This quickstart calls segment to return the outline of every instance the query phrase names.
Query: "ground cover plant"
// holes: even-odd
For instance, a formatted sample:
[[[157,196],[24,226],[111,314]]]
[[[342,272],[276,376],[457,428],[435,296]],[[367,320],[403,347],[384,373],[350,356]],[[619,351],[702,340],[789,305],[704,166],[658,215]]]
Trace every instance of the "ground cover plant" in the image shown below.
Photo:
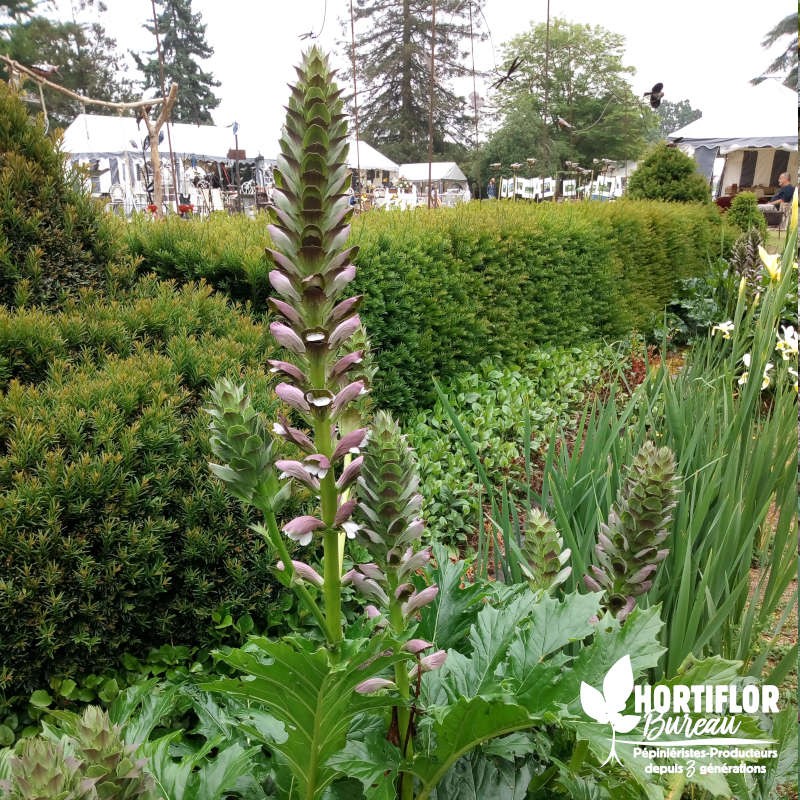
[[[463,375],[447,386],[448,403],[461,421],[470,443],[484,470],[498,476],[522,479],[524,446],[520,438],[520,422],[528,416],[533,427],[529,447],[533,452],[543,451],[555,431],[565,432],[576,427],[578,414],[591,392],[604,381],[610,381],[620,362],[620,350],[601,344],[556,349],[544,347],[532,352],[519,366],[492,359],[481,362],[476,371]],[[478,476],[441,401],[437,400],[433,407],[409,418],[405,426],[410,444],[416,452],[419,463],[423,508],[428,534],[452,546],[465,543],[473,534],[481,516]]]

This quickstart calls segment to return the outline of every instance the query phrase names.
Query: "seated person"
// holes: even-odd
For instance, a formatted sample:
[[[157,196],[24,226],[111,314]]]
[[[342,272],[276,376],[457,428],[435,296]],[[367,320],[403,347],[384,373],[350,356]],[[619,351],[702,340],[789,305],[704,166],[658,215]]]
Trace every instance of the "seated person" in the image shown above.
[[[789,173],[785,172],[779,175],[778,182],[779,188],[777,192],[770,198],[770,202],[775,204],[776,209],[781,209],[783,204],[791,205],[794,193],[794,187],[791,185]]]

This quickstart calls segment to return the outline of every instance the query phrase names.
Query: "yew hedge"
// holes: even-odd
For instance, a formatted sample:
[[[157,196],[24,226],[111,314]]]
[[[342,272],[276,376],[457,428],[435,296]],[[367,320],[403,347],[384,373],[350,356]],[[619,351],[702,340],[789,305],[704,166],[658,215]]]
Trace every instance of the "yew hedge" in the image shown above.
[[[357,290],[365,295],[362,313],[380,367],[374,389],[378,405],[402,412],[431,405],[430,374],[447,381],[483,358],[497,355],[517,361],[536,346],[618,337],[634,329],[651,330],[668,302],[676,297],[681,279],[701,275],[729,246],[732,236],[714,206],[624,200],[615,203],[543,204],[477,202],[453,209],[365,213],[354,220],[350,243],[359,245]],[[263,250],[269,243],[264,216],[252,221],[215,217],[209,220],[168,220],[155,224],[143,219],[128,227],[128,242],[133,253],[141,258],[140,269],[178,280],[203,279],[262,313],[269,269]]]

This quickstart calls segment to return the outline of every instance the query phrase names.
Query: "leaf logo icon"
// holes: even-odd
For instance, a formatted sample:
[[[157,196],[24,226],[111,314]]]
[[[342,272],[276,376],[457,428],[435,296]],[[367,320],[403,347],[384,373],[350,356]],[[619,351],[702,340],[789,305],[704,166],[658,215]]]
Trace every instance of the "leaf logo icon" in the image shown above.
[[[612,728],[612,746],[608,757],[603,765],[607,763],[613,758],[617,763],[621,763],[616,752],[616,732],[629,733],[638,723],[641,716],[623,714],[627,702],[634,689],[632,666],[630,656],[626,655],[617,661],[608,671],[603,681],[602,693],[585,682],[581,682],[580,696],[582,708],[586,714],[602,724],[609,724]]]

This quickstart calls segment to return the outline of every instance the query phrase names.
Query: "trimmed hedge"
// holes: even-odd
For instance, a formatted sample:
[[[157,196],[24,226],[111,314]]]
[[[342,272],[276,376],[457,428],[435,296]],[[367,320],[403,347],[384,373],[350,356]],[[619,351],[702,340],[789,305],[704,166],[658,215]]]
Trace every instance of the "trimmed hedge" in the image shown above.
[[[473,203],[453,209],[368,213],[355,218],[350,242],[360,246],[355,290],[366,295],[361,313],[379,365],[374,390],[377,404],[401,413],[432,404],[431,374],[446,381],[492,355],[519,362],[534,346],[620,336],[635,328],[653,328],[653,320],[676,295],[681,279],[702,274],[728,244],[727,228],[714,206],[624,201],[580,204]],[[253,299],[256,313],[265,313],[263,299],[270,294],[266,276],[270,268],[262,251],[268,244],[264,217],[249,223],[219,219],[135,225],[128,230],[132,251],[143,258],[141,266],[165,277],[190,278],[201,276],[240,299]],[[228,252],[227,266],[213,254]],[[231,265],[231,251],[240,254]]]
[[[271,558],[260,535],[248,528],[249,517],[208,472],[207,416],[200,411],[208,388],[219,375],[240,376],[264,411],[272,412],[270,380],[262,365],[273,349],[268,330],[234,311],[208,287],[176,287],[148,279],[128,303],[85,301],[58,314],[0,309],[0,352],[5,388],[0,405],[0,687],[7,697],[44,686],[53,674],[75,676],[117,665],[123,652],[141,656],[166,642],[211,646],[223,640],[212,621],[213,611],[226,604],[234,618],[248,613],[265,629],[274,610]]]

